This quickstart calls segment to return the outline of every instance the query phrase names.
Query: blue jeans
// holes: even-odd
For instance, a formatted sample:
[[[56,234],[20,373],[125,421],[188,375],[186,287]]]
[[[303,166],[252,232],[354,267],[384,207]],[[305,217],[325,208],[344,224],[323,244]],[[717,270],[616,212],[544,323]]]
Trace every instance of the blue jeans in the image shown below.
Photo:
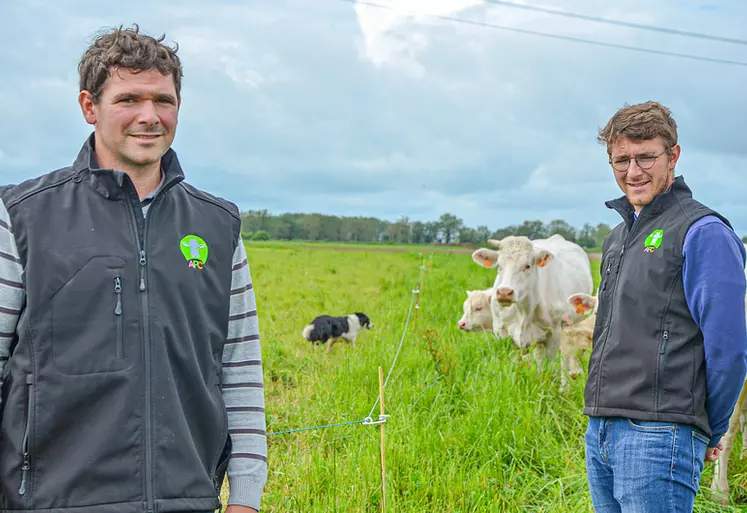
[[[585,437],[587,474],[593,506],[595,513],[691,513],[699,486],[709,439],[706,435],[691,426],[680,424],[619,418],[590,417]]]

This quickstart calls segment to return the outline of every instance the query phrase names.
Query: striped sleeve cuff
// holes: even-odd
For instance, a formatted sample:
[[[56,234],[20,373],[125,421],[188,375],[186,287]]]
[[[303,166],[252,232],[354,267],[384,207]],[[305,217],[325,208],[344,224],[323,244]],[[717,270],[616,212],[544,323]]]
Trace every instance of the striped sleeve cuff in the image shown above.
[[[261,496],[263,489],[263,484],[257,483],[247,477],[241,476],[235,476],[229,480],[230,493],[227,505],[240,505],[250,507],[260,511]]]

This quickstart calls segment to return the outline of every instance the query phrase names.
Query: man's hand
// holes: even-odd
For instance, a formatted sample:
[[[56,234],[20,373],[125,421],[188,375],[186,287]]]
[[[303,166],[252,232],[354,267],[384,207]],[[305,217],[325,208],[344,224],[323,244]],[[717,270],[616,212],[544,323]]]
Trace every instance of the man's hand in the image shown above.
[[[258,511],[253,508],[245,506],[235,505],[229,505],[224,513],[258,513]]]
[[[717,446],[713,448],[707,448],[706,455],[706,461],[714,462],[718,460],[721,451],[723,451],[723,446],[720,441]]]

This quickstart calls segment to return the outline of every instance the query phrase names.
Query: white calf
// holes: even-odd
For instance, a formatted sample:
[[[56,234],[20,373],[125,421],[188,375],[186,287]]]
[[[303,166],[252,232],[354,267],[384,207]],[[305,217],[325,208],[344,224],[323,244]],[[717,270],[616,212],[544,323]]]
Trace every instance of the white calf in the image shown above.
[[[560,337],[561,369],[561,381],[560,392],[566,391],[568,387],[568,378],[574,379],[584,373],[580,360],[580,355],[591,350],[593,334],[598,306],[597,297],[583,293],[570,295],[567,301],[578,316],[584,316],[580,321],[574,322],[571,313],[567,314],[563,322],[563,327]]]
[[[459,329],[466,331],[472,331],[481,332],[493,330],[493,321],[490,304],[494,294],[492,287],[487,289],[473,291],[467,289],[467,297],[463,304],[463,315],[458,322]]]

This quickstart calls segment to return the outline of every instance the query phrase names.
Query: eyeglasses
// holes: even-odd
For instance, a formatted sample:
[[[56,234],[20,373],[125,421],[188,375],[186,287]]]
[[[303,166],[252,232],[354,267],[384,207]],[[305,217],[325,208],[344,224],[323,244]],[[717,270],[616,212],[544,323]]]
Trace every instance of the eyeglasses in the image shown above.
[[[658,157],[670,151],[666,149],[657,154],[646,153],[642,153],[635,156],[635,160],[638,166],[643,169],[648,169],[652,167]],[[631,159],[629,156],[620,156],[609,160],[609,162],[616,171],[626,171],[629,167]]]

